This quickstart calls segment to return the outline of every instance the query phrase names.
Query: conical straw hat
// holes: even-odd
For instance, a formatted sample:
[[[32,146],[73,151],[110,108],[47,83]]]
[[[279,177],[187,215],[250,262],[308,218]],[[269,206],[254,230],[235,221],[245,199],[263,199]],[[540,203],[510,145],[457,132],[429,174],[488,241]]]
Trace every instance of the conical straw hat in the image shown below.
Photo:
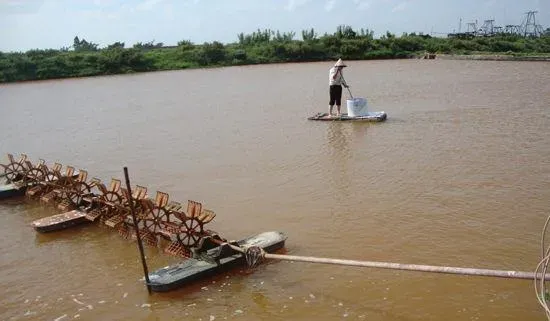
[[[343,59],[339,59],[334,66],[337,67],[347,67],[342,60]]]

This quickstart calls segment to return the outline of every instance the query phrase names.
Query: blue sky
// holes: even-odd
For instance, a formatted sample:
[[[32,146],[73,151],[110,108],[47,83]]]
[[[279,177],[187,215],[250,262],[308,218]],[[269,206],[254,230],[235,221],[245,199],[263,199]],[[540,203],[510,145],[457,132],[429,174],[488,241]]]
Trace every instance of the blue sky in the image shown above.
[[[363,28],[373,30],[377,36],[389,31],[398,35],[404,32],[443,33],[458,31],[460,18],[464,31],[468,22],[478,21],[479,26],[484,20],[495,19],[495,25],[521,24],[527,11],[537,10],[536,21],[545,28],[550,27],[550,0],[304,0],[106,0],[0,0],[0,51],[25,51],[31,49],[59,48],[71,45],[75,36],[97,43],[102,47],[117,41],[125,42],[127,48],[138,42],[162,42],[166,45],[174,45],[181,40],[189,40],[195,43],[218,41],[226,43],[236,41],[238,32],[250,33],[256,30],[269,28],[283,32],[294,31],[297,39],[301,39],[301,30],[313,28],[320,34],[334,32],[338,25],[347,24],[356,29]]]

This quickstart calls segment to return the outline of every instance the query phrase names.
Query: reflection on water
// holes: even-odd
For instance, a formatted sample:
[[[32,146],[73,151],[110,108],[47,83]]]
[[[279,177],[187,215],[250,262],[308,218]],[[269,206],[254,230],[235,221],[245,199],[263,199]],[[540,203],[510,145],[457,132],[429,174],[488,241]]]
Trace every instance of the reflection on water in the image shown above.
[[[351,155],[349,143],[350,139],[349,134],[349,128],[348,124],[344,124],[337,122],[330,122],[327,127],[327,142],[329,159],[330,163],[326,164],[328,178],[330,179],[331,190],[333,198],[336,202],[344,202],[350,194],[349,192],[352,168],[351,159]]]
[[[208,227],[233,240],[264,231],[277,229],[288,234],[286,250],[291,255],[532,271],[538,262],[540,233],[550,207],[550,128],[548,84],[540,79],[550,79],[549,63],[397,60],[352,62],[347,77],[357,96],[368,94],[369,109],[386,111],[390,117],[385,123],[310,122],[305,118],[326,109],[326,63],[289,64],[162,72],[134,75],[0,85],[0,104],[4,113],[0,120],[1,152],[27,153],[34,162],[39,158],[83,168],[105,182],[122,177],[122,166],[128,166],[133,184],[145,185],[152,196],[158,190],[170,193],[170,201],[197,200],[218,215]],[[0,201],[0,283],[0,319],[5,320],[221,320],[225,319],[314,320],[537,320],[544,317],[529,281],[454,276],[279,261],[271,261],[253,270],[237,269],[170,293],[148,295],[141,280],[143,273],[136,244],[119,236],[113,229],[95,223],[58,233],[38,234],[29,226],[32,221],[58,212],[23,200]],[[145,247],[150,271],[178,261],[157,248]]]

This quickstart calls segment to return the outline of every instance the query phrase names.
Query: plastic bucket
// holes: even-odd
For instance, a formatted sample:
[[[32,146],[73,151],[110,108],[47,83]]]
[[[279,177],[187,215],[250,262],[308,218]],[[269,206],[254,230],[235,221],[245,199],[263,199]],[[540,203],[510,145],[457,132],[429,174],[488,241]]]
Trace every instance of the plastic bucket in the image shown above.
[[[367,105],[367,101],[366,98],[355,98],[353,99],[348,99],[347,102],[347,106],[348,116],[351,117],[363,116],[368,115]]]

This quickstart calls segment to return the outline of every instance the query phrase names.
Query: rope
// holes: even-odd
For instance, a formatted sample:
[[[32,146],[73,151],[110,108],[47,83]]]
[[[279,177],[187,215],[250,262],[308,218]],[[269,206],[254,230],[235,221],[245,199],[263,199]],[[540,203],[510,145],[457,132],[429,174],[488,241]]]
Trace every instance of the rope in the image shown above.
[[[220,245],[228,245],[232,249],[243,254],[245,257],[248,267],[253,268],[260,264],[266,254],[264,250],[257,246],[252,246],[244,248],[237,246],[227,242],[220,241],[215,239],[210,239],[214,242]]]
[[[266,254],[264,250],[261,248],[257,246],[252,246],[248,248],[247,248],[245,252],[245,255],[248,266],[252,268],[260,264]]]

